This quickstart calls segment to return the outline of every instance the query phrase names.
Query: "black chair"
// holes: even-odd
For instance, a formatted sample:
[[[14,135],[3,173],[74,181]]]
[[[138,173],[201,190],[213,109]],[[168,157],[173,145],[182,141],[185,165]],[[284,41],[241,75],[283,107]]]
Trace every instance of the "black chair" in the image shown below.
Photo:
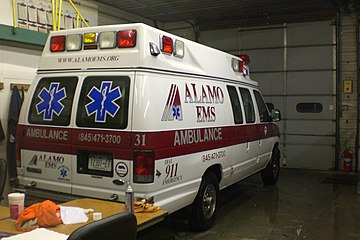
[[[0,202],[4,199],[3,194],[6,182],[7,165],[7,163],[5,159],[0,159]]]
[[[137,222],[134,214],[126,212],[122,212],[103,219],[92,222],[79,228],[70,234],[67,240],[135,240],[137,235]]]

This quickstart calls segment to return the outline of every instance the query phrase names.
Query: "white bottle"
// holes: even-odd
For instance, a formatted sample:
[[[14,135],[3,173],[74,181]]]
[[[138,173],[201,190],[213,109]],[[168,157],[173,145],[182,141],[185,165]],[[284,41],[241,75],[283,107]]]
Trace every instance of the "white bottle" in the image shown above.
[[[126,191],[125,194],[125,203],[126,211],[129,212],[133,213],[134,207],[134,193],[132,188],[131,187],[130,183],[128,181],[128,186]]]

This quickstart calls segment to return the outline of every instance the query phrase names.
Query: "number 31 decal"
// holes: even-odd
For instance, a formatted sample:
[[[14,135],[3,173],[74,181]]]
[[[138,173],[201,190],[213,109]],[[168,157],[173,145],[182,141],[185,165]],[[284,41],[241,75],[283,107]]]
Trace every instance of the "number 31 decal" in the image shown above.
[[[135,141],[134,145],[137,146],[146,146],[146,135],[144,134],[135,134]]]

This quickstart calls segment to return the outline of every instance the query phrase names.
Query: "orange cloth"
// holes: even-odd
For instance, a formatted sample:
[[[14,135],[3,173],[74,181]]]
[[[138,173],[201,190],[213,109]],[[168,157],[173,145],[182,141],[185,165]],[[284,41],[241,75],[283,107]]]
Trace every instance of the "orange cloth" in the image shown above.
[[[61,218],[57,216],[57,212],[60,216],[60,207],[53,202],[49,200],[42,201],[44,202],[34,204],[30,206],[21,212],[16,222],[16,226],[18,230],[23,231],[29,231],[39,227],[52,227],[62,223]]]

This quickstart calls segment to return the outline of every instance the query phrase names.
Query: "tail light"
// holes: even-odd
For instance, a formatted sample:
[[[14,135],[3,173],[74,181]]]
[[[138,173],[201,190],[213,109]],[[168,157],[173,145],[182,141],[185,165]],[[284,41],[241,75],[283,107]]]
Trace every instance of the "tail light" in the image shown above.
[[[136,183],[150,183],[154,182],[154,174],[155,156],[155,152],[151,150],[147,151],[135,151],[134,154],[133,182]]]
[[[21,166],[21,152],[22,144],[23,130],[23,126],[19,125],[17,125],[16,136],[16,163],[18,167]]]

